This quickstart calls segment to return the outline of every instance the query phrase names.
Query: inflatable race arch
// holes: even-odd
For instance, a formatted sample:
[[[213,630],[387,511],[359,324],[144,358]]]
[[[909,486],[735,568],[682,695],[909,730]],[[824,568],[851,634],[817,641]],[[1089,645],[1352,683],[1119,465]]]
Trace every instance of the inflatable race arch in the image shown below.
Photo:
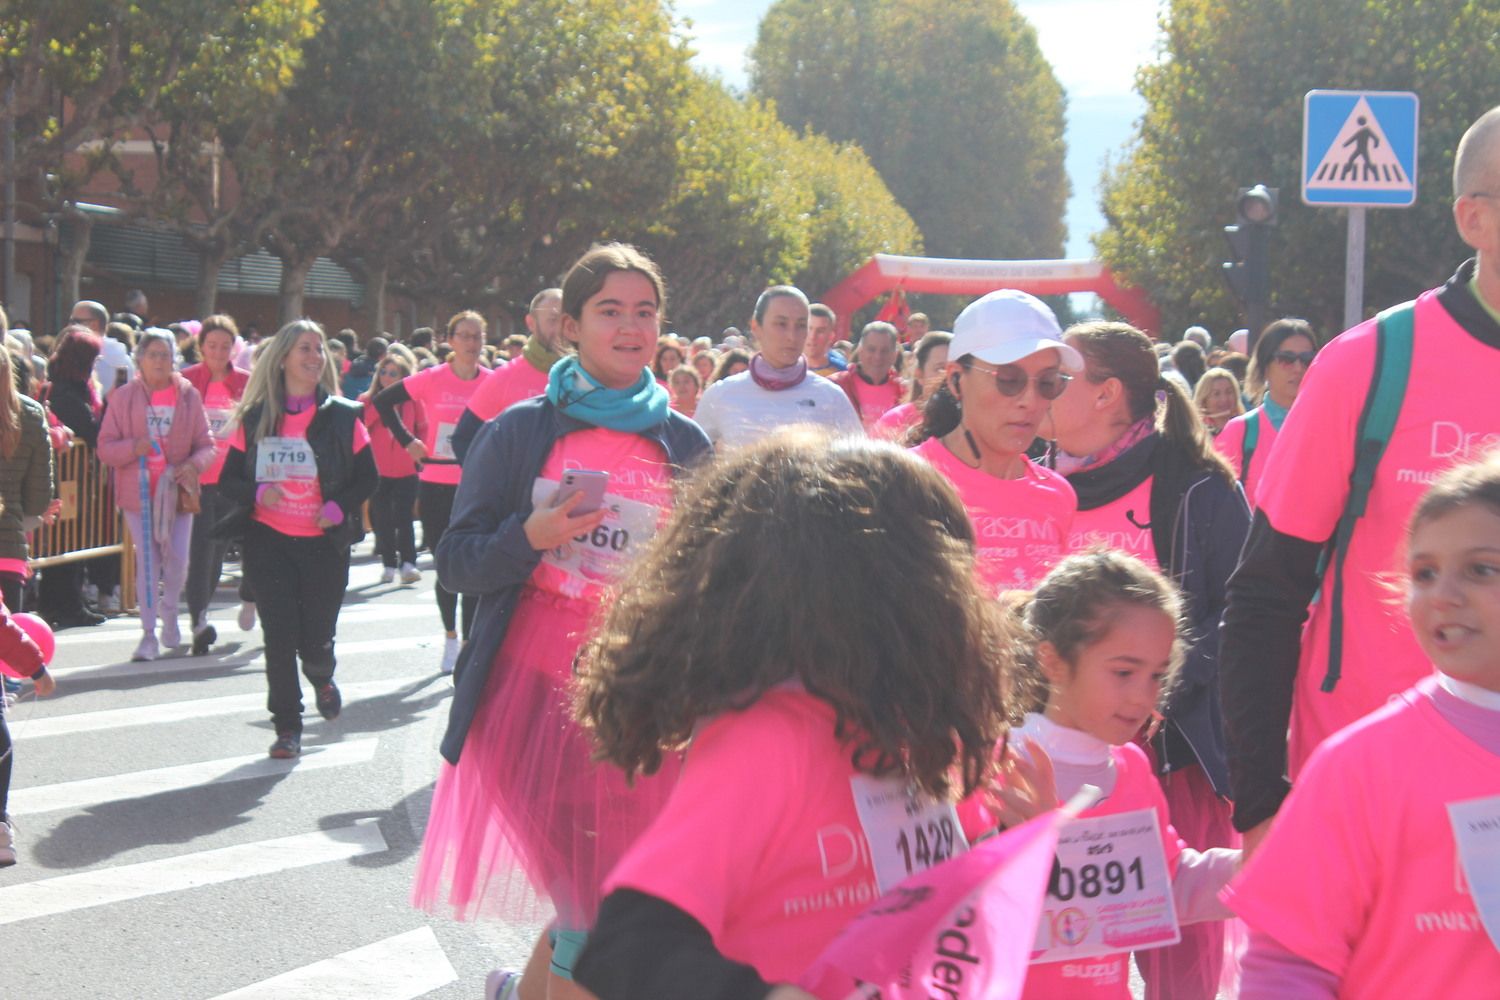
[[[849,318],[859,309],[883,293],[899,290],[906,293],[918,292],[976,297],[1001,288],[1013,288],[1040,296],[1093,291],[1131,323],[1156,338],[1161,316],[1142,291],[1118,284],[1107,267],[1097,260],[1062,260],[992,261],[917,257],[877,254],[829,291],[820,300],[836,312],[839,336],[849,337]]]

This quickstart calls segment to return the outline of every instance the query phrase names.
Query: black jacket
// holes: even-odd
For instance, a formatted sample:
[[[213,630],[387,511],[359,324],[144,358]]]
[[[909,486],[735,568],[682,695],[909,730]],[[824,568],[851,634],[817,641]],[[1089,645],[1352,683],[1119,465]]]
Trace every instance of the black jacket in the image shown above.
[[[533,510],[532,486],[555,443],[566,434],[592,427],[562,413],[543,396],[514,405],[482,427],[468,452],[449,524],[434,555],[440,584],[451,591],[479,597],[472,636],[463,648],[455,673],[455,691],[441,753],[451,763],[457,763],[469,728],[478,709],[493,660],[502,643],[522,587],[540,561],[542,553],[531,548],[522,525]],[[640,435],[660,445],[678,475],[710,451],[709,439],[693,421],[672,410],[665,421]]]
[[[1237,564],[1249,525],[1249,509],[1239,484],[1167,444],[1155,432],[1107,464],[1068,477],[1078,496],[1079,510],[1091,510],[1111,504],[1151,478],[1149,523],[1157,562],[1184,594],[1191,633],[1191,646],[1177,683],[1169,694],[1165,714],[1167,722],[1157,738],[1157,750],[1164,770],[1175,770],[1193,763],[1200,764],[1218,795],[1229,795],[1227,753],[1219,694],[1220,621],[1227,601],[1227,584]]]
[[[41,400],[63,425],[70,429],[77,438],[92,448],[96,447],[99,430],[99,424],[85,382],[54,378],[44,389]]]
[[[317,411],[309,424],[307,438],[316,458],[320,489],[325,502],[334,501],[345,515],[342,522],[325,530],[325,535],[337,545],[351,546],[364,537],[362,505],[373,493],[379,481],[372,451],[368,447],[356,453],[353,448],[354,433],[362,412],[361,404],[329,394],[320,387],[317,396]],[[242,537],[254,508],[257,485],[254,476],[257,443],[250,439],[261,417],[261,405],[246,412],[242,425],[246,432],[247,448],[243,451],[233,447],[229,449],[219,479],[219,492],[236,504],[236,509],[214,526],[215,537]]]

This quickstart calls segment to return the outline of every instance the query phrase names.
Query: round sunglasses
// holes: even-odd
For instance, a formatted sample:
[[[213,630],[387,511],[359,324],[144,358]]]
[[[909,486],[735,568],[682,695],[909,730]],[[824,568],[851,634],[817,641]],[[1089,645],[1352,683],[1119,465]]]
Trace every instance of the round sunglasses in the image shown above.
[[[1035,376],[1030,376],[1017,365],[1004,365],[997,368],[990,368],[971,363],[970,370],[992,375],[997,389],[1002,395],[1009,397],[1021,396],[1028,384],[1034,383],[1039,397],[1048,401],[1057,399],[1072,380],[1072,376],[1056,370],[1049,370]]]

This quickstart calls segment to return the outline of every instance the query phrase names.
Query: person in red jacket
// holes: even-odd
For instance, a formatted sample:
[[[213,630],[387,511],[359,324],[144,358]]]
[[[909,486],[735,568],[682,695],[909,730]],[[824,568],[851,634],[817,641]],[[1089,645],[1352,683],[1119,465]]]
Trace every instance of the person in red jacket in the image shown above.
[[[868,433],[885,413],[901,404],[906,394],[906,386],[894,367],[899,354],[899,333],[892,324],[877,321],[866,325],[861,333],[853,364],[847,370],[833,374],[830,379],[844,390]]]

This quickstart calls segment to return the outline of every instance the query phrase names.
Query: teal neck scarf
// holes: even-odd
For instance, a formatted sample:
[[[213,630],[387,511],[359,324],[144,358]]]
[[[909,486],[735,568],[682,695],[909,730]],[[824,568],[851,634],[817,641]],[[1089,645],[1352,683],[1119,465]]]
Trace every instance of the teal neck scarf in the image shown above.
[[[1279,433],[1290,408],[1284,408],[1275,403],[1268,392],[1263,396],[1262,407],[1273,426]]]
[[[607,388],[586,371],[575,356],[567,356],[553,365],[548,375],[547,397],[558,410],[571,418],[596,426],[629,433],[637,433],[662,423],[667,419],[669,410],[668,392],[657,382],[648,368],[643,367],[640,378],[631,388],[620,390]]]

